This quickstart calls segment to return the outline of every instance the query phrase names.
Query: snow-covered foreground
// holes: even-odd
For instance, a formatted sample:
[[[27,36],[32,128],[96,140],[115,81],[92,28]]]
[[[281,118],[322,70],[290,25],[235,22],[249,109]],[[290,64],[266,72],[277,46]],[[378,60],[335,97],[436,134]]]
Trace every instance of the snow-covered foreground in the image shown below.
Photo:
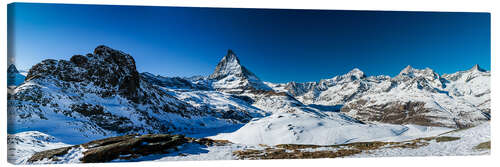
[[[225,146],[219,146],[203,147],[199,145],[195,144],[190,144],[185,146],[178,151],[170,154],[164,155],[153,161],[184,161],[207,160],[234,160],[238,158],[233,155],[233,151],[241,150],[247,147],[242,145],[237,144],[233,144]]]
[[[400,141],[409,140],[422,137],[434,136],[454,129],[439,127],[427,127],[415,125],[368,124],[362,124],[353,122],[345,119],[350,119],[336,113],[328,115],[319,116],[315,114],[310,114],[304,113],[300,114],[292,113],[279,113],[260,119],[252,121],[236,131],[231,133],[222,133],[208,138],[223,140],[228,140],[234,143],[250,145],[256,145],[263,144],[267,145],[288,144],[301,144],[324,145],[344,144],[347,143],[369,141]]]
[[[40,132],[34,131],[29,131],[13,134],[8,134],[8,161],[15,164],[24,164],[34,153],[47,150],[70,146],[70,145],[60,142],[54,137]]]
[[[282,145],[290,142],[280,143],[281,145],[270,146],[265,144],[257,145],[237,143],[231,143],[224,145],[217,145],[209,146],[193,143],[188,143],[177,147],[178,149],[167,154],[154,154],[133,159],[127,160],[115,160],[112,162],[149,161],[168,161],[201,160],[228,160],[245,159],[249,157],[242,157],[237,152],[251,151],[255,150],[263,152],[266,150],[286,150],[284,153],[292,154],[298,150],[305,153],[310,153],[330,151],[334,152],[347,149],[348,150],[354,148],[347,143],[372,142],[388,142],[379,148],[363,150],[346,156],[357,157],[376,157],[399,156],[439,156],[462,155],[482,155],[490,153],[490,149],[476,149],[479,144],[490,141],[490,123],[485,123],[474,127],[466,129],[456,130],[409,125],[403,127],[404,131],[393,131],[394,134],[390,137],[382,137],[370,139],[355,139],[341,143],[319,144],[308,143],[302,140],[303,144],[313,144],[311,145],[303,145],[293,142],[299,146],[305,146],[301,149],[290,149]],[[36,152],[63,147],[70,146],[60,142],[54,137],[38,132],[31,131],[18,133],[14,135],[9,135],[9,162],[17,164],[26,164],[28,159]],[[79,163],[85,149],[79,147],[70,149],[67,154],[58,157],[58,161],[46,160],[36,162],[33,164],[70,163]],[[419,146],[414,148],[408,147],[396,147],[404,143],[410,143],[417,138],[429,138],[433,139],[425,140],[420,140]],[[365,134],[364,136],[371,136],[384,135],[384,129],[378,125],[379,129],[366,133],[372,133],[369,135]],[[331,133],[329,134],[317,134],[323,137],[334,137],[340,133]],[[453,138],[449,140],[438,141],[438,138]],[[343,131],[344,136],[348,136],[349,131]],[[270,136],[276,138],[281,138],[277,136]],[[400,142],[395,144],[391,142]],[[368,127],[374,125],[366,125]]]
[[[472,128],[454,131],[447,133],[439,135],[440,136],[453,137],[458,137],[458,140],[442,142],[433,141],[429,141],[429,145],[413,149],[395,148],[386,148],[370,151],[360,154],[354,155],[354,157],[378,157],[401,156],[450,156],[454,155],[458,156],[469,155],[481,155],[488,154],[492,151],[489,149],[478,149],[476,148],[479,144],[491,141],[490,134],[491,130],[490,127],[490,123],[485,123]]]
[[[490,141],[490,123],[485,123],[469,129],[456,130],[442,133],[432,136],[427,136],[433,139],[426,139],[422,137],[419,143],[413,147],[400,147],[403,145],[411,143],[416,140],[402,140],[398,143],[382,142],[384,146],[374,149],[368,149],[353,153],[346,157],[377,157],[400,156],[442,156],[465,155],[483,155],[491,153],[489,148],[481,149],[476,148],[478,145]],[[334,153],[340,150],[348,150],[354,148],[350,145],[326,146],[303,145],[296,145],[298,149],[291,149],[288,147],[266,146],[262,145],[258,146],[251,146],[239,144],[232,144],[227,146],[216,146],[204,148],[201,152],[199,147],[186,148],[178,152],[173,153],[168,156],[161,158],[157,158],[156,161],[202,160],[222,160],[246,158],[248,157],[239,157],[235,153],[239,151],[247,151],[248,154],[254,154],[256,159],[263,158],[273,158],[279,150],[285,150],[281,153],[293,155],[295,151],[303,152],[299,155],[310,153],[312,154],[330,151]],[[415,131],[421,131],[423,127],[413,126],[406,132],[415,134]],[[184,156],[172,156],[181,152],[185,152],[185,150],[191,150],[192,154],[180,153]],[[444,140],[438,140],[441,138],[452,138],[452,141]],[[377,142],[380,140],[375,140],[367,143]],[[265,150],[274,150],[266,153]],[[300,148],[302,146],[305,148]]]

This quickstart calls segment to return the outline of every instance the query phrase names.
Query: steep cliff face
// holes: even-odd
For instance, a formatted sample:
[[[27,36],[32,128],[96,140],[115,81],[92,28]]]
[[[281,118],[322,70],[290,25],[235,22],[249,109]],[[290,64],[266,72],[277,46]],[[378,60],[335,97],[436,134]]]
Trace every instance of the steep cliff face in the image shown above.
[[[70,61],[62,60],[45,60],[31,68],[27,76],[27,81],[35,79],[47,79],[51,78],[66,82],[83,83],[81,82],[90,83],[103,89],[106,89],[114,91],[132,101],[137,103],[144,99],[141,94],[140,85],[141,80],[138,72],[137,72],[134,59],[129,55],[120,51],[101,45],[94,49],[94,54],[87,54],[86,56],[78,55],[71,57]]]
[[[230,92],[243,92],[247,90],[271,90],[268,86],[263,83],[256,75],[240,64],[239,60],[235,53],[231,50],[228,50],[227,55],[223,57],[216,67],[215,71],[207,78],[212,80],[212,87],[217,90],[221,91]]]

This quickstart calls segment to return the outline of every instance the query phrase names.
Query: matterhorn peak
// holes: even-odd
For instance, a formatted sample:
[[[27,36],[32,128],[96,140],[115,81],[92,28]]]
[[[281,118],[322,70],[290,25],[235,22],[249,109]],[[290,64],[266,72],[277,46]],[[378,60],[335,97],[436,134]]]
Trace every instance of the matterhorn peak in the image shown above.
[[[230,61],[236,61],[239,65],[239,60],[234,52],[230,49],[228,49],[227,54],[223,59],[224,59],[224,58],[229,60]]]
[[[13,86],[13,85],[17,86],[21,84],[25,79],[25,76],[19,73],[19,72],[14,64],[10,64],[12,65],[9,65],[7,74],[8,78],[7,77],[8,82],[8,86]]]
[[[213,74],[208,77],[213,80],[212,87],[216,89],[222,90],[226,89],[227,90],[237,90],[237,89],[241,90],[248,89],[250,86],[254,89],[269,90],[270,88],[263,83],[257,76],[241,65],[239,59],[233,51],[229,49],[227,53],[218,64]]]
[[[245,71],[247,71],[243,66],[242,67],[238,58],[234,52],[230,49],[227,52],[226,56],[223,57],[216,67],[216,68],[213,74],[208,77],[211,79],[221,79],[229,75],[232,75],[243,76]]]
[[[14,64],[11,64],[8,68],[8,73],[19,73],[19,72]]]

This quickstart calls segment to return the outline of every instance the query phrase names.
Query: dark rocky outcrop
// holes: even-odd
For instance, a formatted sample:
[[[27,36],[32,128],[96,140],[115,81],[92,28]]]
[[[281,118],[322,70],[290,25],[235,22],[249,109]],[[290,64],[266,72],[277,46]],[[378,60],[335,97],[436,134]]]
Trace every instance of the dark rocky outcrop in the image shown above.
[[[221,145],[225,145],[231,142],[220,140],[215,140],[204,138],[198,139],[186,137],[182,135],[156,134],[148,134],[144,135],[130,134],[132,135],[127,135],[102,139],[93,141],[83,144],[39,152],[34,155],[27,161],[31,163],[47,159],[45,160],[59,161],[58,157],[68,154],[70,150],[74,149],[83,148],[83,157],[78,160],[84,163],[92,163],[107,162],[118,159],[127,160],[134,159],[143,156],[154,154],[166,154],[178,150],[178,147],[187,143],[195,143],[206,146]]]
[[[29,71],[26,81],[35,84],[23,85],[14,93],[9,94],[9,111],[17,113],[11,120],[18,124],[25,125],[17,122],[25,122],[40,119],[48,121],[56,121],[64,117],[74,121],[66,123],[78,132],[104,135],[115,134],[146,133],[170,133],[177,129],[165,113],[171,113],[178,115],[184,119],[205,114],[193,106],[170,95],[165,91],[141,78],[136,68],[134,59],[129,54],[101,45],[96,48],[92,54],[80,55],[74,55],[68,60],[59,60],[47,59],[33,66]],[[74,126],[75,122],[81,126]]]
[[[49,59],[35,65],[30,69],[26,80],[30,80],[38,78],[45,78],[54,77],[57,79],[68,82],[90,82],[102,88],[109,89],[114,89],[122,95],[132,101],[139,102],[141,98],[139,94],[140,90],[139,89],[141,80],[138,72],[137,72],[134,59],[130,55],[117,50],[112,49],[106,46],[102,45],[94,49],[94,54],[87,54],[86,56],[78,55],[73,56],[70,61]]]

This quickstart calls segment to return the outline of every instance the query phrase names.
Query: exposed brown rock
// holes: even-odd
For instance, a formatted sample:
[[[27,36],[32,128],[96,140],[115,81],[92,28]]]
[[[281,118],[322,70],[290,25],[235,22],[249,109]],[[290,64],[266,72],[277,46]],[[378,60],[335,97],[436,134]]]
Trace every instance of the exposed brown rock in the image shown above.
[[[474,147],[474,149],[480,150],[491,149],[491,141],[489,141],[481,143]]]
[[[30,163],[46,159],[49,160],[58,161],[58,157],[68,153],[69,150],[81,147],[87,150],[83,152],[83,157],[79,160],[85,163],[89,163],[108,162],[117,159],[132,159],[153,154],[165,154],[177,150],[178,147],[186,143],[196,143],[208,146],[222,146],[230,143],[229,141],[223,140],[215,140],[204,138],[197,139],[193,138],[185,137],[182,135],[156,134],[147,134],[145,135],[132,134],[128,135],[107,138],[93,141],[83,144],[39,152],[33,155],[28,161]]]
[[[354,102],[353,102],[346,105],[341,108],[341,112],[349,113],[351,110],[355,110],[355,113],[349,115],[362,121],[372,121],[395,124],[413,124],[427,126],[443,126],[447,127],[449,126],[433,121],[439,119],[447,119],[425,114],[431,112],[431,109],[425,108],[425,103],[416,101],[401,102],[397,101],[395,102],[391,102],[379,105],[368,105],[366,100],[359,100]]]

